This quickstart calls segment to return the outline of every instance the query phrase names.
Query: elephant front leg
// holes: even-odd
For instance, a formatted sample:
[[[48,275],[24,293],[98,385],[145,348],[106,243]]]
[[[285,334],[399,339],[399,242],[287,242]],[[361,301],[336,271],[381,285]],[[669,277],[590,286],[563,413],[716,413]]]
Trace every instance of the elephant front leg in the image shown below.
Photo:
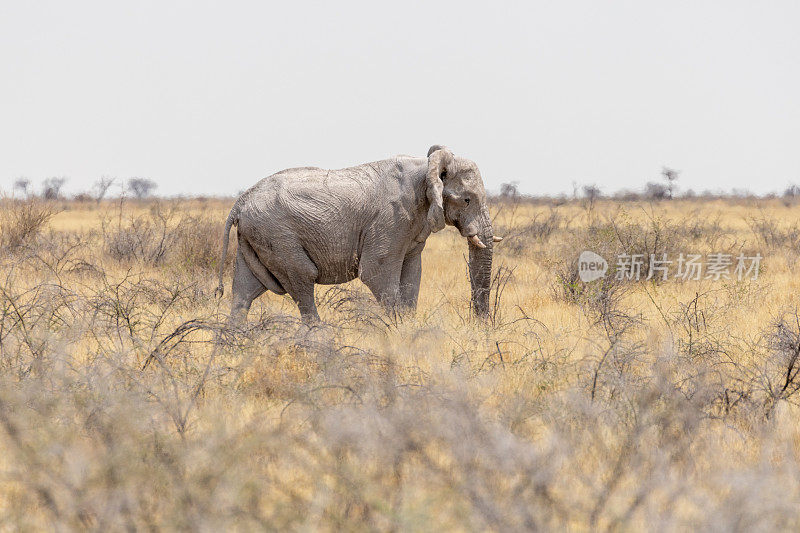
[[[420,285],[422,264],[421,261],[421,248],[407,255],[403,263],[400,279],[399,292],[399,305],[402,310],[415,311],[417,306]]]
[[[362,261],[362,266],[361,279],[390,316],[395,316],[398,309],[399,295],[400,292],[401,264],[388,264],[377,267],[377,265],[364,265]]]

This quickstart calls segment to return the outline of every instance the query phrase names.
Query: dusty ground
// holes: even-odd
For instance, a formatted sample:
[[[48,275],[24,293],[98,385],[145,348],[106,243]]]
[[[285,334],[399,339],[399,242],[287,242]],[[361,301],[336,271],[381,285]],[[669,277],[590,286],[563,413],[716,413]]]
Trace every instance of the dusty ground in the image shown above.
[[[0,528],[16,528],[363,529],[494,529],[797,529],[800,525],[800,426],[798,422],[800,327],[797,311],[800,205],[778,200],[679,200],[659,203],[495,201],[495,232],[507,236],[496,248],[492,319],[488,324],[470,319],[465,242],[450,228],[431,237],[425,250],[419,309],[416,316],[392,321],[381,312],[360,283],[316,289],[323,325],[306,328],[289,298],[266,294],[254,303],[247,328],[235,331],[223,328],[230,295],[230,258],[224,299],[213,299],[222,225],[232,200],[207,200],[42,204],[4,201],[0,221],[0,463]],[[583,249],[598,252],[614,266],[617,254],[668,255],[721,253],[762,257],[757,279],[617,281],[613,273],[588,285],[576,278],[576,258]]]

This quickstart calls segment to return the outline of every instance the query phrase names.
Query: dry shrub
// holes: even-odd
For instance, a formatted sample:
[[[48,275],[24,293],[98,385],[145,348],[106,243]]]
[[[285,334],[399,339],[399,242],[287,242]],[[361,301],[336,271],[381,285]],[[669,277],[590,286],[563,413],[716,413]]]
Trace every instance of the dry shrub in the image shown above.
[[[651,255],[658,261],[666,254],[668,260],[674,258],[678,252],[683,252],[686,240],[682,232],[673,223],[662,216],[650,213],[646,224],[634,222],[623,211],[619,212],[605,220],[593,220],[588,227],[572,229],[566,242],[556,249],[556,253],[546,261],[554,272],[557,280],[554,290],[556,295],[569,301],[579,302],[587,295],[607,299],[611,291],[622,292],[618,285],[631,282],[617,280],[617,260],[619,256],[640,256],[642,262],[639,280],[644,281],[648,276]],[[598,254],[608,262],[609,269],[604,278],[588,284],[579,281],[578,258],[582,251],[591,251]],[[662,280],[657,271],[652,278],[656,283]]]
[[[537,244],[547,243],[557,231],[565,227],[566,223],[562,216],[554,209],[547,214],[537,213],[531,218],[522,223],[509,226],[498,225],[495,229],[495,233],[504,236],[503,249],[513,255],[520,256],[526,251],[531,249]]]
[[[174,228],[178,214],[177,206],[164,206],[161,202],[156,202],[150,209],[148,213],[143,215],[130,215],[123,218],[122,205],[120,204],[118,213],[111,219],[107,218],[103,220],[102,231],[106,252],[115,260],[126,263],[141,262],[157,266],[163,262],[175,239]]]
[[[762,216],[749,218],[747,222],[756,238],[761,243],[769,249],[787,249],[796,250],[800,249],[800,226],[794,224],[787,227],[781,225],[776,220],[762,215]]]
[[[36,252],[5,256],[0,281],[0,448],[4,453],[0,522],[6,529],[349,530],[796,530],[800,526],[796,412],[800,318],[792,313],[776,321],[754,340],[739,334],[728,312],[734,297],[738,308],[756,307],[768,295],[734,296],[727,287],[683,297],[653,321],[637,316],[625,302],[628,292],[653,289],[642,283],[588,285],[570,297],[582,307],[589,326],[571,305],[560,304],[558,313],[572,313],[564,324],[512,318],[503,288],[526,271],[524,263],[496,264],[492,321],[482,324],[459,319],[457,303],[443,302],[431,317],[388,321],[372,298],[352,286],[320,291],[319,298],[332,323],[309,326],[278,311],[283,299],[265,298],[243,326],[230,327],[195,279],[181,282],[170,268],[205,268],[201,259],[219,237],[191,241],[189,216],[176,210],[163,226],[170,244],[152,269],[144,251],[159,249],[162,218],[147,212],[125,265],[96,256],[90,237],[39,238]],[[618,220],[573,229],[573,254],[584,246],[605,256],[618,250],[672,250],[681,239],[643,224],[629,227]],[[119,226],[109,222],[95,240],[107,246],[130,219]],[[552,260],[566,269],[574,255],[555,249]],[[94,275],[88,278],[79,265],[92,263]]]
[[[688,241],[694,243],[701,243],[714,250],[723,237],[732,233],[730,229],[724,226],[719,215],[713,218],[708,218],[697,212],[693,212],[686,217],[680,222],[673,222],[674,230],[681,235]]]
[[[175,229],[175,241],[168,260],[178,267],[191,271],[202,271],[209,274],[217,271],[221,255],[224,220],[216,220],[206,216],[184,216]],[[235,246],[228,249],[228,255],[225,259],[227,265],[232,264]]]
[[[34,245],[34,241],[48,222],[59,210],[55,204],[35,198],[31,198],[24,200],[0,199],[0,244],[4,247],[11,250],[21,247]]]
[[[637,254],[643,256],[643,272],[647,272],[649,268],[651,255],[659,260],[665,253],[669,257],[683,250],[685,240],[682,233],[672,221],[651,211],[647,214],[648,220],[644,225],[628,220],[623,212],[609,220],[607,224],[615,237],[617,255],[622,254],[632,255]]]
[[[388,316],[384,309],[366,289],[362,289],[349,285],[334,285],[317,291],[316,302],[319,307],[332,310],[334,314],[331,318],[339,328],[348,329],[361,329],[365,328],[374,329],[390,328],[396,325],[399,317],[395,316]]]
[[[763,391],[766,396],[764,400],[768,415],[772,413],[778,403],[782,401],[797,404],[798,400],[797,394],[800,390],[800,315],[796,309],[790,317],[783,317],[776,321],[771,332],[766,336],[769,356],[764,359],[764,367],[760,374]]]
[[[103,236],[106,252],[115,260],[124,263],[142,263],[153,266],[169,265],[184,271],[202,271],[209,274],[216,272],[218,268],[222,246],[224,220],[216,221],[207,216],[198,216],[182,212],[177,204],[165,204],[161,202],[155,202],[146,214],[123,217],[121,209],[115,216],[103,219]],[[224,259],[228,265],[232,263],[233,251],[229,249],[229,255]]]
[[[706,408],[709,416],[752,421],[769,419],[781,404],[799,405],[797,394],[800,390],[800,316],[797,311],[774,320],[755,340],[751,341],[732,335],[730,323],[725,313],[728,305],[723,289],[697,292],[695,298],[678,306],[680,310],[669,324],[674,327],[675,369],[685,383],[701,382],[708,398]]]
[[[483,376],[470,377],[457,366],[424,370],[403,362],[393,347],[365,350],[342,342],[336,329],[309,328],[280,317],[234,332],[210,319],[196,319],[173,328],[155,324],[159,336],[149,339],[149,326],[133,328],[120,337],[113,320],[103,315],[54,336],[45,349],[8,358],[0,380],[0,440],[10,459],[5,504],[7,523],[23,528],[168,529],[421,529],[433,523],[445,529],[533,530],[590,529],[635,529],[656,524],[669,530],[707,526],[709,506],[729,524],[745,518],[763,527],[798,525],[790,506],[779,507],[797,491],[796,479],[783,486],[783,495],[747,499],[747,490],[733,481],[743,475],[776,478],[798,469],[776,450],[768,465],[740,463],[734,470],[712,452],[717,436],[708,432],[708,385],[702,375],[681,373],[682,363],[670,354],[627,354],[620,344],[593,391],[586,386],[593,369],[578,369],[577,379],[545,394],[535,374],[517,395],[496,395],[480,386]],[[66,348],[87,331],[93,332],[88,354]],[[14,323],[4,347],[25,336],[23,324]],[[118,290],[123,301],[143,291],[135,282]],[[120,296],[107,290],[95,296],[113,303]],[[756,507],[768,503],[778,510],[764,515]],[[532,406],[520,420],[520,402]],[[44,321],[27,330],[49,331]],[[425,350],[424,344],[412,344],[402,350]],[[482,373],[505,372],[499,364]]]

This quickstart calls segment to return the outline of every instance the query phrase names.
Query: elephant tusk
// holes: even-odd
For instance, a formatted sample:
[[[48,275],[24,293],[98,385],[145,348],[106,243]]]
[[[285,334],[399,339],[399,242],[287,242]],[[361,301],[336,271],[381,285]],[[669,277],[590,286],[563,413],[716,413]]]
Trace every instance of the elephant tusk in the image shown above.
[[[503,239],[503,237],[495,236],[493,236],[493,242],[501,242]]]
[[[481,242],[477,235],[472,235],[472,236],[467,239],[471,242],[471,243],[479,248],[483,249],[487,246]]]

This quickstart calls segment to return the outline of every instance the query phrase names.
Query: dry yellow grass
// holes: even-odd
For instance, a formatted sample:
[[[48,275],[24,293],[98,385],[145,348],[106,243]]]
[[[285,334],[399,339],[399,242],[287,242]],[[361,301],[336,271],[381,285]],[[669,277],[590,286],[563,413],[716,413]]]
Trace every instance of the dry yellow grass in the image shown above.
[[[229,299],[213,300],[215,258],[230,200],[133,203],[67,203],[27,245],[2,251],[0,310],[0,528],[375,529],[687,529],[796,529],[800,524],[800,430],[795,393],[800,336],[796,319],[800,207],[775,200],[684,200],[660,203],[600,201],[595,204],[513,201],[493,203],[496,232],[507,236],[494,253],[500,292],[490,325],[470,319],[464,241],[450,228],[431,237],[425,250],[418,314],[396,321],[384,316],[358,280],[340,288],[316,287],[324,325],[311,328],[300,324],[290,299],[267,293],[254,303],[247,331],[229,331],[222,326]],[[758,281],[716,280],[588,284],[566,279],[582,249],[600,251],[613,266],[612,252],[702,253],[762,254]],[[5,202],[0,236],[14,230],[13,203]]]

